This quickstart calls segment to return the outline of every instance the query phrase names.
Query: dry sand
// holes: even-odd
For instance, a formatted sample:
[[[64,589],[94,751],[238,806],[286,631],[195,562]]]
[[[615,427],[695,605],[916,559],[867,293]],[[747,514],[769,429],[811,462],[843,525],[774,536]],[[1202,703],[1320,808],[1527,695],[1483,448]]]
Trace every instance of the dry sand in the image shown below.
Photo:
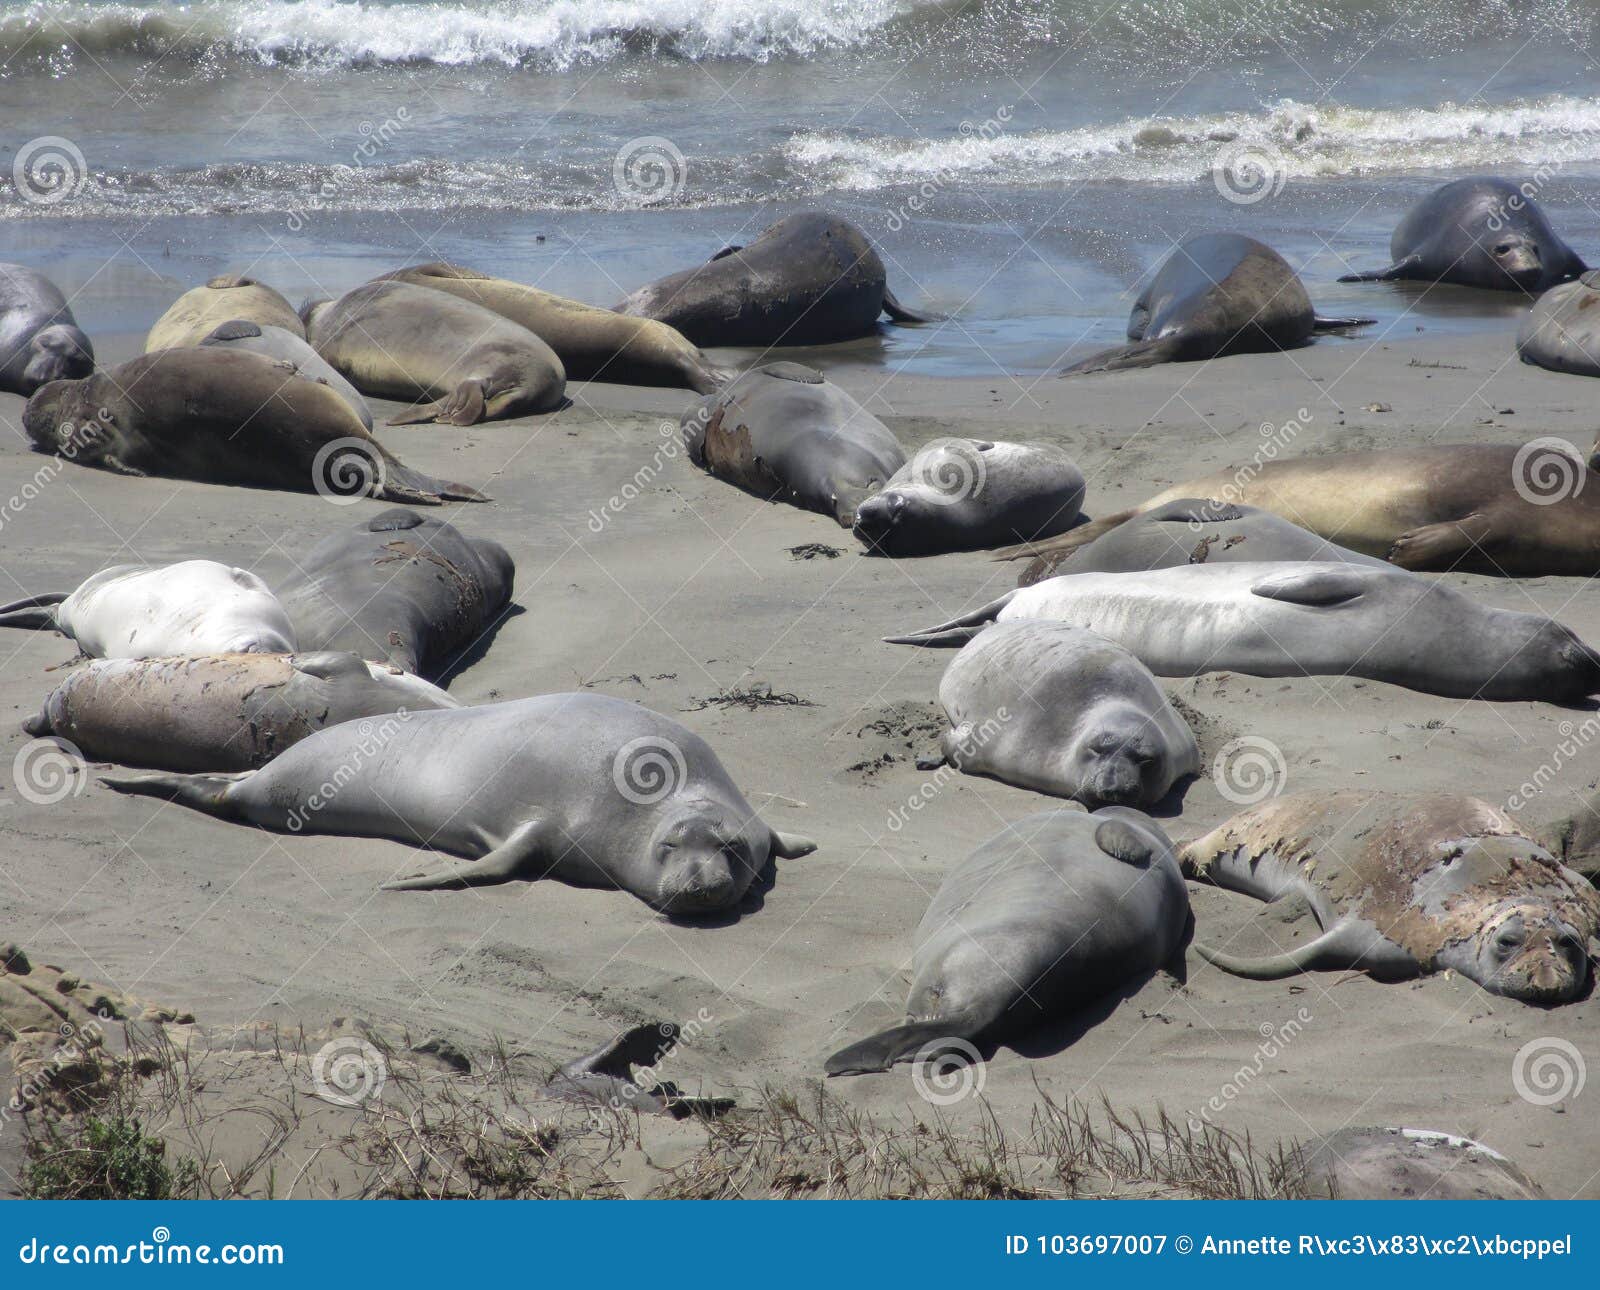
[[[555,1062],[592,1048],[626,1020],[711,1018],[662,1070],[684,1086],[727,1094],[814,1081],[828,1052],[901,1016],[913,930],[944,871],[1008,821],[1051,805],[1049,798],[955,775],[897,832],[888,817],[931,777],[913,764],[937,732],[936,681],[951,655],[879,644],[881,635],[938,621],[1003,592],[1018,571],[977,554],[898,562],[862,558],[849,534],[820,516],[757,501],[693,469],[675,446],[686,393],[589,384],[561,414],[488,426],[385,429],[380,436],[412,467],[489,487],[494,503],[450,509],[448,519],[501,540],[517,559],[516,614],[450,688],[466,703],[586,687],[656,707],[706,737],[772,826],[816,838],[817,853],[779,866],[775,887],[738,921],[708,928],[672,924],[630,896],[543,883],[430,895],[379,893],[377,884],[414,862],[392,842],[270,835],[85,783],[55,806],[31,805],[0,775],[0,940],[218,1025],[358,1016],[481,1048],[494,1036]],[[1192,1115],[1218,1096],[1217,1125],[1262,1140],[1310,1137],[1348,1125],[1393,1124],[1465,1133],[1507,1153],[1556,1195],[1600,1196],[1600,1129],[1582,1096],[1545,1108],[1517,1095],[1512,1064],[1524,1043],[1555,1035],[1600,1058],[1600,1001],[1540,1011],[1445,977],[1395,986],[1327,973],[1261,984],[1228,977],[1190,955],[1187,985],[1160,974],[1083,1033],[1066,1029],[987,1064],[982,1095],[941,1112],[1025,1129],[1037,1083],[1057,1098],[1106,1096],[1124,1110]],[[1593,385],[1520,365],[1504,338],[1320,343],[1299,352],[1060,381],[902,379],[872,364],[871,344],[827,352],[827,371],[914,445],[948,434],[1050,440],[1071,449],[1090,481],[1086,511],[1103,515],[1199,471],[1246,460],[1287,421],[1303,420],[1289,453],[1562,436],[1586,450],[1594,436]],[[1192,715],[1207,759],[1234,736],[1260,736],[1283,750],[1289,789],[1453,790],[1502,803],[1585,714],[1542,704],[1458,702],[1372,682],[1207,676],[1164,683]],[[208,556],[276,578],[318,539],[382,505],[336,507],[317,497],[121,477],[68,466],[0,527],[0,599],[71,586],[106,564]],[[0,634],[0,768],[28,741],[17,724],[35,710],[74,650],[54,633]],[[1449,576],[1489,604],[1551,613],[1600,643],[1600,602],[1582,579],[1502,580]],[[1242,897],[1194,889],[1199,935],[1243,950],[1305,932]],[[828,1084],[847,1103],[884,1114],[928,1112],[906,1069]],[[18,398],[0,395],[0,498],[17,493],[48,460],[26,451]],[[1597,759],[1585,751],[1523,813],[1534,824],[1566,815],[1595,784]],[[1215,826],[1234,810],[1205,776],[1165,825],[1180,840]],[[703,706],[708,697],[754,685],[804,702],[756,708]],[[1255,1072],[1260,1044],[1303,1011],[1309,1021]],[[104,343],[104,363],[132,356],[135,340]],[[798,559],[790,549],[817,542],[843,552]],[[608,509],[637,475],[639,495]]]

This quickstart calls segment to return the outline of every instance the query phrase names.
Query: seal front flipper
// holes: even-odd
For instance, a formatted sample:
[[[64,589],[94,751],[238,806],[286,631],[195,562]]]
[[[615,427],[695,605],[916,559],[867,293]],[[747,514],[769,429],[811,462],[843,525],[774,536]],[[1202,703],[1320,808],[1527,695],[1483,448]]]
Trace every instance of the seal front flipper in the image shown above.
[[[770,854],[780,859],[797,859],[817,851],[817,843],[812,839],[800,835],[786,834],[771,829]]]
[[[389,419],[387,423],[392,426],[433,422],[458,426],[470,426],[485,419],[487,403],[482,380],[470,379],[461,382],[447,397],[424,405],[419,405]]]
[[[1251,594],[1268,599],[1311,606],[1329,606],[1353,600],[1367,590],[1369,582],[1348,566],[1313,567],[1269,576],[1251,586]]]
[[[71,593],[45,593],[40,595],[17,600],[0,606],[0,626],[40,629],[53,629],[57,627],[57,617],[52,607],[64,602]]]
[[[1340,276],[1336,281],[1347,282],[1391,281],[1410,277],[1421,268],[1422,262],[1420,255],[1411,254],[1383,269],[1353,273]]]
[[[915,1060],[930,1060],[946,1052],[959,1052],[965,1057],[972,1038],[984,1028],[984,1022],[970,1016],[952,1015],[943,1018],[893,1027],[838,1051],[827,1059],[824,1072],[830,1077],[887,1071],[900,1062]]]
[[[1182,337],[1169,335],[1153,340],[1144,340],[1100,352],[1062,370],[1059,375],[1063,377],[1107,371],[1129,370],[1159,365],[1176,360],[1182,348]]]
[[[1398,535],[1385,558],[1399,567],[1411,570],[1435,570],[1448,569],[1490,538],[1494,529],[1489,519],[1481,513],[1475,512],[1459,520],[1445,521],[1421,526]]]
[[[1346,317],[1333,317],[1313,316],[1313,331],[1340,331],[1375,325],[1378,319],[1358,316]]]
[[[215,327],[201,344],[205,345],[215,342],[226,342],[259,337],[263,335],[261,327],[256,323],[241,319],[233,319],[225,322]]]
[[[884,293],[883,310],[893,322],[904,325],[920,325],[929,324],[940,320],[939,316],[911,310],[902,305],[890,290],[886,287]]]
[[[536,818],[518,826],[504,843],[476,861],[421,875],[382,884],[382,891],[427,891],[466,887],[496,885],[519,879],[531,881],[543,877],[551,859],[548,845],[550,828],[542,818]]]
[[[1413,958],[1379,935],[1361,935],[1351,924],[1337,924],[1314,939],[1288,952],[1256,959],[1240,958],[1195,942],[1192,947],[1202,959],[1233,975],[1254,980],[1273,980],[1316,970],[1354,969],[1381,976],[1401,977],[1417,975],[1418,966]]]

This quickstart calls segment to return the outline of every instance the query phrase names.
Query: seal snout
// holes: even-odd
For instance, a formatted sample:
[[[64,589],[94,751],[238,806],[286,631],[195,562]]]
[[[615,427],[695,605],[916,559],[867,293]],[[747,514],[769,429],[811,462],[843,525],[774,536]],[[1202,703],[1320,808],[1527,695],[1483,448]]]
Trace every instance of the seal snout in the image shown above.
[[[854,536],[869,546],[875,546],[891,534],[900,523],[907,508],[907,502],[904,496],[898,493],[880,493],[862,502],[856,510],[853,528]]]
[[[1492,253],[1498,265],[1517,285],[1526,289],[1537,286],[1542,279],[1544,268],[1540,251],[1536,243],[1520,238],[1507,238],[1496,243],[1492,249]]]

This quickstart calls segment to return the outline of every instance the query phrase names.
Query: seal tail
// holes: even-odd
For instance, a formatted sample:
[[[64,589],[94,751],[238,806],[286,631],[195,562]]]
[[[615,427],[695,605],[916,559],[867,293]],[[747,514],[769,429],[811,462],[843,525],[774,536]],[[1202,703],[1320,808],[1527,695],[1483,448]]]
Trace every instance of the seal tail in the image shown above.
[[[899,302],[891,290],[886,287],[883,300],[883,310],[894,323],[905,325],[923,325],[932,323],[940,320],[938,316],[909,309]]]
[[[1194,949],[1203,960],[1233,975],[1254,980],[1273,980],[1322,968],[1337,968],[1354,966],[1348,955],[1336,953],[1343,929],[1337,926],[1293,950],[1281,954],[1252,959],[1237,957],[1195,942]]]
[[[391,426],[426,423],[430,422],[465,427],[482,421],[486,418],[487,400],[482,380],[471,379],[463,381],[446,397],[427,404],[418,405],[389,419],[387,424]]]
[[[703,395],[715,394],[739,375],[735,370],[716,366],[705,361],[690,366],[684,375],[689,388],[694,392]]]
[[[1153,340],[1141,341],[1100,352],[1062,370],[1059,375],[1063,377],[1099,372],[1138,369],[1159,365],[1177,360],[1181,344],[1180,337],[1170,336]]]
[[[49,608],[64,602],[71,593],[46,593],[0,605],[0,626],[40,629],[56,628],[56,616]]]
[[[235,775],[209,774],[178,774],[172,773],[101,777],[101,783],[115,791],[130,795],[145,795],[172,801],[221,819],[240,820],[246,818],[228,797],[229,789],[254,772],[246,772]]]
[[[830,1077],[887,1071],[896,1064],[908,1061],[927,1061],[951,1051],[970,1058],[972,1047],[969,1037],[981,1029],[962,1016],[953,1016],[931,1021],[912,1023],[893,1027],[837,1051],[825,1062],[825,1072]]]
[[[900,636],[882,638],[886,643],[912,645],[934,648],[961,646],[970,641],[995,620],[999,613],[1016,593],[1012,591],[998,599],[967,614],[938,625]]]
[[[1132,508],[1082,524],[1066,532],[1041,541],[1026,543],[997,550],[990,555],[994,561],[1034,560],[1019,580],[1019,586],[1029,585],[1040,580],[1042,574],[1052,570],[1068,555],[1139,515],[1139,508]]]

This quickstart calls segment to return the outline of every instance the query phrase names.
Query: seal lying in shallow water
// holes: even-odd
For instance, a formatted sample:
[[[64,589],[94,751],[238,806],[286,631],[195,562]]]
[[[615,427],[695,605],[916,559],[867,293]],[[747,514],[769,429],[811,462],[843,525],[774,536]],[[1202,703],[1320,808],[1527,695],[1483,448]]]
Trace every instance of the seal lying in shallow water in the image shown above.
[[[270,286],[246,276],[221,275],[182,295],[153,326],[147,336],[144,348],[146,354],[165,349],[198,346],[217,326],[230,321],[245,321],[281,328],[304,340],[305,332],[298,314],[288,300]]]
[[[954,656],[939,685],[939,699],[953,728],[942,736],[941,747],[947,761],[964,772],[989,776],[1014,785],[1080,801],[1090,809],[1113,804],[1145,808],[1161,800],[1177,781],[1198,772],[1201,757],[1193,734],[1146,667],[1128,651],[1090,631],[1058,622],[1022,621],[992,625]]]
[[[579,886],[621,888],[668,914],[697,914],[734,907],[772,858],[806,855],[815,844],[776,833],[760,821],[707,744],[680,724],[635,704],[592,693],[550,695],[454,710],[412,713],[380,740],[354,721],[315,732],[261,769],[242,777],[158,775],[104,780],[119,791],[169,798],[210,815],[280,831],[388,838],[477,861],[385,885],[390,890],[435,890],[551,877]]]
[[[1394,568],[1325,562],[1304,564],[1252,563],[1177,566],[1140,575],[1084,573],[1064,575],[1012,591],[977,610],[921,632],[888,639],[893,643],[939,647],[963,644],[995,621],[1050,619],[1088,628],[1128,649],[1158,676],[1191,676],[1214,671],[1234,671],[1256,676],[1354,675],[1449,697],[1573,702],[1600,691],[1600,656],[1564,626],[1542,615],[1488,608],[1447,585]]]
[[[199,342],[199,346],[237,349],[289,364],[298,378],[327,385],[353,408],[367,430],[371,431],[373,423],[371,412],[361,394],[315,351],[298,331],[290,331],[275,325],[263,325],[243,320],[231,320],[218,326]]]
[[[387,714],[460,706],[445,692],[415,676],[341,652],[291,654],[248,653],[97,661],[71,673],[45,701],[42,711],[23,725],[35,737],[54,736],[69,740],[86,759],[178,772],[223,772],[256,769],[314,731],[343,722]]]
[[[1581,876],[1562,866],[1509,816],[1479,799],[1452,794],[1409,798],[1363,791],[1285,795],[1246,811],[1180,850],[1186,875],[1269,902],[1292,893],[1305,899],[1322,930],[1314,939],[1278,955],[1250,960],[1196,944],[1200,956],[1235,975],[1270,980],[1318,969],[1359,969],[1381,979],[1405,979],[1450,969],[1495,993],[1537,1004],[1563,1003],[1582,995],[1591,980],[1591,942],[1600,928],[1600,895]]]
[[[1406,279],[1537,294],[1584,271],[1584,262],[1562,241],[1530,194],[1514,182],[1493,176],[1460,179],[1441,186],[1406,213],[1391,238],[1391,264],[1384,269],[1342,275],[1340,282],[1375,281]]]
[[[28,396],[50,381],[81,378],[94,370],[94,352],[89,338],[79,327],[64,295],[46,276],[20,264],[0,263],[0,391]]]
[[[48,593],[0,606],[0,626],[55,629],[73,640],[84,655],[94,658],[142,658],[198,654],[293,652],[296,647],[294,629],[284,608],[265,583],[252,572],[207,560],[191,560],[164,566],[117,565],[95,574],[69,593]]]
[[[1281,255],[1256,240],[1236,234],[1206,234],[1187,237],[1164,261],[1135,301],[1126,333],[1131,344],[1102,352],[1068,366],[1061,375],[1140,368],[1171,362],[1198,361],[1231,354],[1285,350],[1305,345],[1319,331],[1359,327],[1376,320],[1366,318],[1324,318],[1317,316],[1301,281]]]
[[[329,387],[298,378],[291,365],[225,347],[161,350],[78,381],[51,382],[30,398],[22,422],[35,448],[85,465],[122,473],[274,488],[336,496],[367,496],[416,504],[439,504],[442,500],[487,501],[487,497],[466,485],[432,478],[404,465],[371,437],[354,410]]]
[[[346,650],[434,680],[455,652],[478,638],[499,616],[510,600],[514,571],[513,559],[497,541],[466,536],[451,524],[394,507],[324,540],[295,565],[295,572],[276,589],[292,621],[302,650]]]
[[[1583,273],[1578,280],[1553,287],[1540,296],[1522,322],[1517,335],[1517,353],[1523,362],[1559,372],[1593,377],[1600,376],[1600,269]]]
[[[796,363],[779,362],[752,369],[684,414],[681,425],[684,443],[693,464],[763,499],[783,501],[833,517],[849,528],[861,503],[881,488],[907,460],[893,432],[841,388],[825,380],[816,370]]]
[[[1189,895],[1166,837],[1154,822],[1135,811],[1111,806],[1089,815],[1072,809],[1041,812],[1012,823],[947,873],[917,929],[905,1023],[837,1051],[825,1062],[828,1076],[884,1071],[899,1062],[931,1060],[956,1053],[973,1057],[976,1043],[1002,1038],[1083,1007],[1136,982],[1175,959],[1190,928]]]
[[[822,211],[791,215],[767,227],[750,245],[725,247],[705,265],[676,273],[640,288],[615,307],[617,312],[666,322],[698,346],[766,347],[824,344],[870,334],[883,312],[898,323],[927,323],[928,317],[903,307],[887,287],[884,264],[863,232],[848,221]]]

